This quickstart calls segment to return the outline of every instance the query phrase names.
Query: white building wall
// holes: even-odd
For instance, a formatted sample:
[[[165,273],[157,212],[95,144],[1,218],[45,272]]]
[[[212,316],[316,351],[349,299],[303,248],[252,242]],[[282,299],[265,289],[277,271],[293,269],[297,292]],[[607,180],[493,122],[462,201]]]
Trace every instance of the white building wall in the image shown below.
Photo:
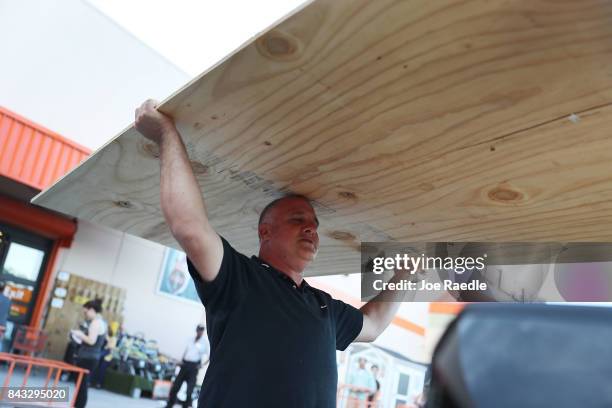
[[[60,270],[69,272],[84,277],[101,282],[110,283],[118,257],[121,244],[122,233],[103,227],[96,226],[86,221],[79,220],[77,232],[70,249],[66,251],[61,263]]]
[[[63,0],[59,1],[33,0],[24,1],[0,0],[0,90],[0,105],[32,120],[76,142],[93,149],[100,147],[133,121],[134,108],[147,98],[163,99],[188,81],[190,77],[121,28],[84,0]]]
[[[427,363],[425,356],[425,338],[422,336],[393,324],[391,324],[376,340],[374,344],[397,352],[414,361]]]

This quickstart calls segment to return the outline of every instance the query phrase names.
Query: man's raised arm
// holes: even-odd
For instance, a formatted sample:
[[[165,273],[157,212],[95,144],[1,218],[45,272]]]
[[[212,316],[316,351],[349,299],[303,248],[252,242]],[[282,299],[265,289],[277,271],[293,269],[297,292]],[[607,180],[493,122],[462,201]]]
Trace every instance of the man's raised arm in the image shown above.
[[[399,291],[386,289],[380,293],[360,308],[363,314],[363,325],[360,333],[355,340],[357,342],[372,342],[384,331],[391,322],[398,310],[402,302],[411,300],[415,297],[415,292]],[[417,281],[419,277],[418,273],[414,275],[407,271],[395,272],[395,274],[389,282],[399,282],[405,280]]]
[[[207,282],[214,280],[218,273],[223,255],[223,246],[219,236],[212,227],[209,222],[205,205],[200,189],[192,169],[185,147],[171,117],[156,110],[157,101],[147,100],[135,111],[135,127],[141,134],[159,145],[161,173],[160,186],[160,198],[162,210],[171,232],[200,273],[202,279]]]

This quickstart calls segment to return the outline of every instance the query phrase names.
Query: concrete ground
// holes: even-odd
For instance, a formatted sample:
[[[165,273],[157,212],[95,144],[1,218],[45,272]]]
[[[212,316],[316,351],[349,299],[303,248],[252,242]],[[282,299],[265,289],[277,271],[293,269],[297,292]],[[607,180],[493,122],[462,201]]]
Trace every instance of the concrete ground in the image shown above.
[[[88,393],[88,397],[87,408],[160,408],[165,406],[165,401],[154,400],[147,398],[134,398],[114,393],[101,389],[89,388]],[[27,386],[43,386],[46,375],[46,371],[40,369],[29,376]],[[11,378],[10,386],[20,386],[23,379],[24,369],[16,369]],[[3,364],[0,368],[0,386],[2,386],[7,375],[7,367]],[[59,386],[69,386],[69,395],[73,395],[74,383],[60,382]],[[7,405],[0,402],[0,407],[6,407],[11,405]],[[24,405],[19,405],[20,408],[24,407]]]

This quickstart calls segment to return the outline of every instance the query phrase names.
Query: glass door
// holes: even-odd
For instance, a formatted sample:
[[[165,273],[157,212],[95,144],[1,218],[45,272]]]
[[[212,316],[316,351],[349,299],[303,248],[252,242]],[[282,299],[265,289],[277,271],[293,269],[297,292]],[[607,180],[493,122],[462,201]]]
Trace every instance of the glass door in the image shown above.
[[[5,340],[10,340],[14,325],[28,325],[34,307],[38,290],[49,256],[52,247],[53,241],[18,228],[0,223],[0,281],[4,281],[6,285],[4,293],[11,299],[11,306],[8,318]]]
[[[395,390],[396,391],[395,398],[395,402],[394,407],[402,407],[407,405],[411,405],[412,401],[410,401],[409,397],[410,381],[410,377],[409,373],[399,368],[398,373],[397,384]]]

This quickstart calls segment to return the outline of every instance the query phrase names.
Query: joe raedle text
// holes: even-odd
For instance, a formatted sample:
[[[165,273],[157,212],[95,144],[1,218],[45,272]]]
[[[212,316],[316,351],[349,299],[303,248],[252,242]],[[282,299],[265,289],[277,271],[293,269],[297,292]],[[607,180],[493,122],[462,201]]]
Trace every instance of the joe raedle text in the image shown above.
[[[442,280],[441,282],[430,282],[423,280],[417,282],[405,279],[395,282],[386,282],[381,279],[373,280],[373,288],[377,291],[389,290],[406,291],[483,291],[487,290],[487,283],[479,280],[473,280],[469,282],[456,282],[449,279]]]
[[[442,257],[421,255],[417,256],[405,254],[397,254],[393,256],[385,257],[380,256],[372,259],[372,272],[376,275],[380,275],[386,271],[395,270],[395,272],[406,271],[414,278],[417,271],[448,270],[461,277],[467,271],[481,272],[486,268],[485,261],[487,255],[476,257]],[[427,280],[407,279],[385,282],[382,278],[372,280],[373,290],[378,291],[390,290],[407,291],[486,291],[488,286],[486,282],[475,279],[463,282],[458,282],[452,279],[442,279],[442,281],[431,282]]]

